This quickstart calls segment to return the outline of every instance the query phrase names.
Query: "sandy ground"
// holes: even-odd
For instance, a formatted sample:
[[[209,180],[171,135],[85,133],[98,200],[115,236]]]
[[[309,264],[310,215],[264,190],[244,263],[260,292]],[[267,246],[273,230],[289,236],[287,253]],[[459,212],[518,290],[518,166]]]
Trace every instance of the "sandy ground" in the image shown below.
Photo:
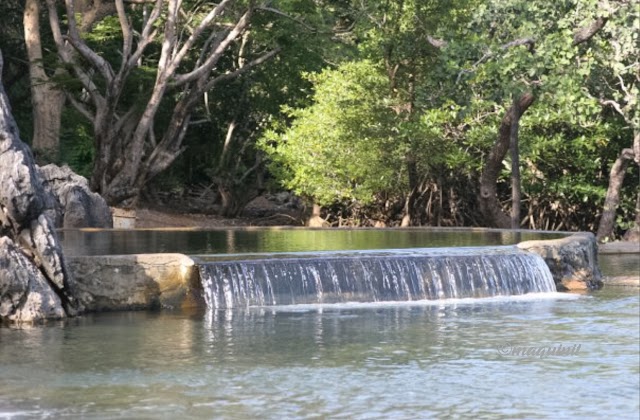
[[[224,227],[245,226],[302,226],[301,220],[293,215],[286,212],[275,212],[269,215],[248,217],[226,218],[217,215],[178,213],[156,209],[142,208],[136,209],[136,215],[135,228],[185,228],[208,229]]]
[[[136,228],[173,228],[182,227],[203,228],[201,229],[234,226],[246,226],[250,225],[250,221],[241,218],[235,219],[228,219],[215,215],[193,214],[180,214],[160,211],[156,209],[136,209],[136,219],[135,224]]]

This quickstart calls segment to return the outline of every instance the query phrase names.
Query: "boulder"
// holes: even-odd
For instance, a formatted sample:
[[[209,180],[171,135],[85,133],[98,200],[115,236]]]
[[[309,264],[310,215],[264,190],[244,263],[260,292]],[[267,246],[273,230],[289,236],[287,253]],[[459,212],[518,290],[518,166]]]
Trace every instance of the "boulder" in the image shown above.
[[[0,186],[0,300],[0,320],[16,321],[18,322],[60,317],[75,314],[74,298],[69,294],[68,283],[69,277],[60,245],[54,228],[46,212],[48,201],[33,156],[27,145],[20,140],[17,126],[11,112],[9,102],[1,82],[0,85]],[[2,73],[2,57],[0,53],[0,76]]]
[[[592,290],[601,288],[603,284],[602,277],[597,261],[598,246],[595,236],[590,233],[578,233],[565,238],[550,240],[541,240],[520,242],[517,246],[521,249],[539,254],[546,262],[556,283],[557,291],[584,290]]]
[[[98,194],[90,190],[87,179],[75,173],[66,165],[61,167],[51,164],[38,168],[47,197],[50,211],[50,216],[53,220],[56,228],[113,228],[111,211],[105,200]]]
[[[44,276],[12,240],[7,237],[0,237],[0,319],[16,322],[33,322],[48,319],[65,317],[65,312],[59,297],[52,289]]]

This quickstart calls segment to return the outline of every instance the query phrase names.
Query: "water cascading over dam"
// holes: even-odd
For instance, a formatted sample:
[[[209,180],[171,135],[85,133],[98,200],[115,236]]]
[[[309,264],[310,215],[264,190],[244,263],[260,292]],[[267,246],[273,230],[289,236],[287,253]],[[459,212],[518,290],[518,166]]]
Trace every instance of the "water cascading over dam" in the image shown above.
[[[556,292],[555,284],[548,268],[540,256],[510,247],[477,248],[437,248],[402,250],[343,252],[325,252],[316,254],[254,256],[240,259],[221,259],[201,263],[199,268],[208,307],[215,309],[256,306],[358,302],[405,301],[457,298],[476,298],[550,292]]]

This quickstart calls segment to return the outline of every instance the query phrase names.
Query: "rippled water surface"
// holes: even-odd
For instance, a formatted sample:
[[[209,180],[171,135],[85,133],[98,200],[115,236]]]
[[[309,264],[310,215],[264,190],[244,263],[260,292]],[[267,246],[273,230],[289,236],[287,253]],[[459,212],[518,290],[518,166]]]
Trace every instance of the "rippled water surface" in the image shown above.
[[[27,329],[0,328],[0,417],[18,418],[63,417],[86,418],[289,418],[332,417],[355,418],[577,418],[637,418],[639,403],[639,299],[637,289],[611,288],[586,296],[547,294],[543,296],[446,301],[431,303],[309,305],[185,314],[172,312],[101,314]],[[560,355],[544,354],[561,347]]]

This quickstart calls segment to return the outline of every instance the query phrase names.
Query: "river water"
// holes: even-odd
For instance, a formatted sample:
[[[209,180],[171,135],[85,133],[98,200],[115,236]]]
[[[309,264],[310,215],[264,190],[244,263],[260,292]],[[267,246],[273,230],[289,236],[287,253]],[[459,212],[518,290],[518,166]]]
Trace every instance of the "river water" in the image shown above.
[[[95,314],[34,327],[0,327],[0,418],[275,418],[353,418],[357,419],[474,418],[636,418],[640,409],[640,299],[637,288],[606,288],[588,295],[549,293],[508,297],[410,302],[359,303],[291,305],[188,313],[168,311]]]

